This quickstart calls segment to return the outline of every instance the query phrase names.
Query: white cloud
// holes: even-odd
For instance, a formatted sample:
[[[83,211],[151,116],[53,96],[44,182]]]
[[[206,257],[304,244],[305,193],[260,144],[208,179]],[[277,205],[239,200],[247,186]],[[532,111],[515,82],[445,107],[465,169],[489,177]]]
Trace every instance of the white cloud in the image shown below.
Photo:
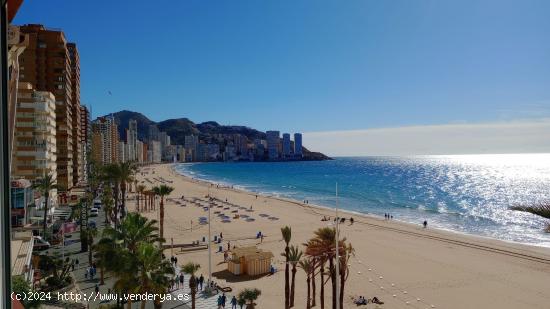
[[[322,152],[331,156],[395,155],[461,154],[512,153],[533,153],[550,152],[550,119],[546,119],[503,122],[470,124],[452,124],[402,127],[342,131],[314,132],[304,133],[304,143],[309,149]]]

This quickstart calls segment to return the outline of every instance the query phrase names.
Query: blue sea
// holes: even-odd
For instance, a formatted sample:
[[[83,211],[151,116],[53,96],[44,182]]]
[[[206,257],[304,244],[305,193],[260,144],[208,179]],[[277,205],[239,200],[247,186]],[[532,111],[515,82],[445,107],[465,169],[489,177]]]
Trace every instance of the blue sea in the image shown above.
[[[542,232],[547,220],[530,214],[508,210],[512,206],[550,201],[550,154],[505,155],[473,155],[394,157],[369,157],[337,158],[331,161],[297,162],[204,163],[180,163],[176,168],[180,173],[196,178],[224,184],[259,193],[294,199],[328,207],[335,207],[335,184],[338,183],[339,205],[342,209],[381,216],[390,212],[394,219],[417,224],[428,220],[429,226],[447,230],[540,246],[550,247],[550,234]]]

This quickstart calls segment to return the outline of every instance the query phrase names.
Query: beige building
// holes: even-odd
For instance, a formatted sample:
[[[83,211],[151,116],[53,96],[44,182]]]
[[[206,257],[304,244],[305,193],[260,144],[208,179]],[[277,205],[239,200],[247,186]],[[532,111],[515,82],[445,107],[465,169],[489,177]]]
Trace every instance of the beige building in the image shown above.
[[[78,155],[78,145],[74,145],[73,133],[78,131],[79,118],[73,118],[75,112],[78,108],[79,102],[74,99],[80,96],[72,93],[79,87],[73,87],[73,81],[79,79],[77,75],[79,64],[72,56],[75,54],[76,46],[72,46],[73,52],[69,51],[67,39],[62,31],[54,29],[46,29],[43,25],[30,24],[19,27],[20,32],[28,36],[28,44],[24,51],[19,58],[19,81],[31,83],[36,90],[43,91],[50,91],[56,98],[56,117],[57,183],[63,191],[69,191],[78,180],[78,166],[74,169],[73,164],[78,164],[78,157],[75,161],[74,154]],[[72,179],[75,170],[77,171],[76,180]]]
[[[104,165],[119,162],[119,142],[118,127],[113,118],[111,117],[100,117],[92,122],[92,157],[94,161],[102,165]]]
[[[24,178],[33,181],[46,175],[51,173],[57,179],[56,133],[56,99],[52,93],[44,91],[35,91],[30,83],[21,82],[19,85],[15,121],[12,168],[12,176],[16,178]]]

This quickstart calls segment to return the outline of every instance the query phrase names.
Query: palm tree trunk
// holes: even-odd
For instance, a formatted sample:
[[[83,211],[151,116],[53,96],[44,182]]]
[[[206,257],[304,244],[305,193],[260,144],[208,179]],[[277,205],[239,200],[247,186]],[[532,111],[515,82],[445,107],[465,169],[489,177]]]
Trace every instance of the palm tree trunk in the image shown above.
[[[285,255],[286,259],[285,268],[285,309],[289,309],[290,292],[289,281],[289,250],[288,243],[285,248]]]
[[[44,193],[45,202],[44,206],[44,210],[43,229],[43,236],[45,240],[46,238],[47,220],[48,205],[49,199],[49,193],[48,191]]]
[[[294,307],[294,303],[295,285],[295,277],[297,270],[296,271],[296,266],[297,265],[293,264],[291,281],[290,294],[289,308],[290,307]]]
[[[339,298],[340,308],[338,309],[343,309],[344,292],[346,277],[346,270],[343,270],[340,274],[340,290]]]
[[[126,196],[126,184],[125,182],[121,182],[121,191],[122,195],[121,199],[122,203],[121,208],[121,215],[123,218],[126,214],[125,202]]]
[[[105,284],[104,279],[104,271],[105,271],[103,266],[101,266],[100,269],[100,285],[104,285]]]
[[[335,309],[336,309],[336,281],[337,279],[335,278],[336,276],[334,265],[334,261],[333,258],[330,258],[329,261],[329,269],[331,281],[332,291],[332,308]]]
[[[139,205],[140,207],[139,202],[139,192],[137,192],[136,199],[136,210],[139,214]]]
[[[321,283],[320,290],[320,303],[321,309],[324,309],[324,262],[322,262],[321,267],[320,279]]]
[[[311,276],[312,294],[311,302],[311,306],[314,307],[316,306],[316,286],[315,265],[315,260],[313,260],[312,272]]]
[[[159,223],[160,227],[160,238],[163,239],[164,221],[164,198],[165,197],[161,196],[160,205]]]
[[[118,206],[119,208],[118,201],[118,184],[115,184],[114,191],[113,189],[114,197],[114,208],[113,206],[114,219],[115,227],[119,226],[118,225]]]
[[[145,309],[146,303],[146,301],[144,300],[141,301],[141,306],[140,307],[141,309]]]
[[[132,309],[132,301],[129,299],[127,303],[127,309]]]
[[[310,309],[311,307],[311,289],[310,278],[311,278],[309,274],[307,274],[307,281],[306,279],[307,285],[307,294],[306,305],[306,309]]]

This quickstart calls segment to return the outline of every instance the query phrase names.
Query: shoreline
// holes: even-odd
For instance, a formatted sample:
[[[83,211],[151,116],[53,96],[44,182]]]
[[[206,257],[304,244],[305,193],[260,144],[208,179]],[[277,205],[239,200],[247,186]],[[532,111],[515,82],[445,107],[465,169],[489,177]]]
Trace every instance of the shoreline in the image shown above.
[[[295,199],[251,191],[244,188],[238,185],[236,187],[226,183],[223,185],[213,180],[203,179],[180,173],[176,170],[176,166],[180,164],[198,164],[196,163],[168,163],[170,171],[176,175],[199,184],[208,185],[219,185],[218,189],[228,190],[253,196],[256,195],[289,203],[296,205],[304,209],[314,209],[327,212],[334,212],[335,208],[323,205],[313,204],[307,204]],[[523,243],[515,241],[500,239],[488,236],[480,235],[437,227],[430,227],[429,230],[439,232],[444,235],[447,234],[470,238],[474,241],[502,242],[511,246],[518,246],[525,247],[522,249],[527,249],[531,248],[536,249],[538,248],[543,250],[542,253],[550,254],[550,246],[546,246],[528,243]],[[398,223],[406,226],[409,228],[418,228],[421,224],[415,224],[411,222],[404,221],[397,219],[387,220],[376,214],[365,213],[339,208],[338,211],[349,216],[356,216],[367,219],[371,219],[386,222]],[[318,214],[330,216],[325,213]],[[330,217],[335,217],[333,213]]]
[[[355,255],[349,263],[350,274],[345,287],[344,308],[356,308],[350,297],[361,295],[368,297],[376,296],[386,303],[378,308],[421,308],[429,307],[454,309],[473,308],[529,308],[546,309],[550,296],[546,291],[550,270],[550,250],[540,247],[523,245],[429,228],[425,229],[418,225],[384,219],[373,215],[357,214],[343,211],[341,217],[353,216],[356,222],[340,224],[340,232],[355,248]],[[255,287],[263,291],[258,303],[258,308],[280,308],[284,300],[284,258],[280,256],[285,246],[280,229],[286,225],[292,228],[292,244],[304,249],[303,244],[313,237],[318,228],[332,226],[320,220],[324,215],[334,217],[333,209],[311,204],[305,205],[295,200],[261,195],[235,188],[218,188],[208,181],[190,178],[175,171],[173,164],[143,166],[136,178],[148,187],[159,185],[161,181],[175,188],[165,203],[164,237],[175,244],[185,244],[202,239],[208,232],[208,225],[200,225],[197,219],[206,215],[204,208],[188,202],[176,203],[184,195],[186,200],[201,199],[206,203],[205,195],[209,195],[220,200],[228,199],[229,203],[240,206],[239,214],[246,214],[256,219],[251,222],[235,217],[226,223],[214,212],[212,216],[212,235],[223,233],[223,242],[213,248],[220,246],[225,250],[226,246],[253,246],[273,253],[272,265],[278,270],[275,274],[256,277],[230,275],[223,259],[223,251],[212,250],[212,278],[221,285],[231,287],[234,294],[245,288]],[[168,256],[174,254],[182,264],[191,261],[201,264],[200,272],[206,277],[208,273],[208,254],[206,249],[189,252],[167,248],[164,253]],[[299,268],[296,274],[296,308],[304,307],[307,293],[305,272]],[[330,280],[325,286],[325,304],[330,304],[331,289]],[[146,211],[141,213],[150,219],[158,219],[158,206],[156,211]],[[128,201],[128,211],[135,211],[135,199]],[[255,237],[259,230],[266,237],[263,241]],[[279,219],[270,221],[261,214],[268,214]],[[319,282],[317,277],[317,305],[319,306]],[[227,210],[217,207],[215,211],[229,213],[231,208]],[[416,306],[412,305],[418,299],[423,301]]]

